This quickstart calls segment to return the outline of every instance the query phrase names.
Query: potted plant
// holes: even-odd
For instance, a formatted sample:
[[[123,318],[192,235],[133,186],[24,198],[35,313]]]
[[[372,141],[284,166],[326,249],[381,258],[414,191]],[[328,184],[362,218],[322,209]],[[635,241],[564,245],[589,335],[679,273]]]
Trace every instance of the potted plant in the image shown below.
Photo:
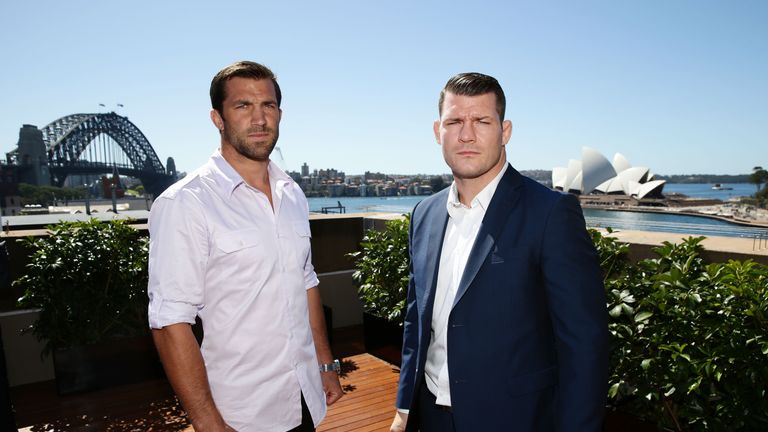
[[[366,351],[399,366],[402,346],[402,330],[409,279],[409,265],[408,236],[409,218],[407,214],[403,219],[387,221],[383,230],[369,230],[363,238],[360,251],[349,254],[355,261],[356,270],[353,274],[353,279],[359,283],[359,296],[363,304],[364,312],[363,319]]]
[[[52,354],[58,390],[62,394],[137,381],[149,376],[162,376],[162,370],[149,334],[147,319],[147,281],[148,239],[123,221],[102,222],[94,219],[80,222],[62,222],[47,227],[50,235],[35,238],[31,237],[20,240],[31,252],[25,275],[13,282],[24,291],[18,303],[22,307],[39,309],[39,317],[31,327],[33,334],[44,343],[43,355]]]

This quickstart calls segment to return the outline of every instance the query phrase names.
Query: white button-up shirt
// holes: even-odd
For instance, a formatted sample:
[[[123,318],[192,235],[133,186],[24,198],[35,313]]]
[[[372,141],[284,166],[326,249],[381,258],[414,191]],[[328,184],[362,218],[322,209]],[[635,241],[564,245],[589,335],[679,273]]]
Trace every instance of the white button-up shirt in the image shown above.
[[[432,319],[432,332],[425,367],[425,380],[427,387],[436,397],[436,404],[451,406],[449,378],[448,374],[447,341],[448,321],[465,267],[487,209],[500,180],[506,171],[508,164],[505,164],[501,171],[472,201],[469,208],[459,201],[455,181],[451,186],[446,205],[449,215],[440,258]]]
[[[318,280],[311,262],[308,204],[298,185],[270,161],[268,169],[274,209],[265,194],[245,183],[242,178],[217,151],[204,166],[169,188],[154,203],[150,214],[149,295],[149,325],[154,329],[177,323],[194,323],[196,314],[201,318],[205,335],[201,349],[214,401],[226,422],[240,432],[289,430],[301,424],[301,396],[302,392],[316,426],[325,417],[326,405],[309,321],[306,290],[318,285]]]

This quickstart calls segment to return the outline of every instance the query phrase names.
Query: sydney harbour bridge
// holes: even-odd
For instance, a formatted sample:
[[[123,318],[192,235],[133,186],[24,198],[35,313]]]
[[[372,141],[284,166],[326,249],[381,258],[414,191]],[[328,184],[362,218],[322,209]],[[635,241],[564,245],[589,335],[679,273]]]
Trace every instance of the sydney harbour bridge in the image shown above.
[[[176,178],[175,167],[169,166],[167,171],[154,149],[141,131],[126,117],[111,112],[107,113],[73,114],[62,117],[39,129],[30,125],[24,125],[21,130],[18,147],[7,155],[9,163],[19,166],[21,179],[32,179],[25,182],[63,187],[68,176],[77,175],[96,175],[117,173],[139,179],[147,192],[157,195],[170,185]]]

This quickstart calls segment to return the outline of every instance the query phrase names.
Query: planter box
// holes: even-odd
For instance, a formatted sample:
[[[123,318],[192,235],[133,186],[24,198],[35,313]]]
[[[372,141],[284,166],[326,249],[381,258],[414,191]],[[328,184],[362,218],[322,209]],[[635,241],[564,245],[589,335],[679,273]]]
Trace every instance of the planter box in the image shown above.
[[[118,339],[98,344],[55,350],[53,354],[54,368],[58,394],[63,395],[77,392],[94,390],[118,385],[135,383],[151,379],[164,378],[164,372],[153,342],[150,335],[138,337]]]
[[[401,326],[365,312],[363,314],[364,338],[365,348],[367,352],[390,363],[400,366],[401,362],[401,358],[403,335],[403,330]]]

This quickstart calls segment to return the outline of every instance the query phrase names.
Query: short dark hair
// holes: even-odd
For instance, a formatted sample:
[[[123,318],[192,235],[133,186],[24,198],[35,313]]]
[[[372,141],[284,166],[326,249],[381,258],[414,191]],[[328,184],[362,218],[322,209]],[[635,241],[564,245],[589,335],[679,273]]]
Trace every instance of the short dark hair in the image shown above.
[[[458,74],[450,78],[441,92],[438,105],[439,113],[442,116],[442,107],[445,97],[446,92],[450,92],[457,95],[464,96],[477,96],[489,93],[494,93],[496,97],[496,109],[502,122],[505,116],[506,102],[503,90],[498,82],[495,78],[484,74],[472,72]]]
[[[278,107],[280,107],[282,96],[281,91],[274,74],[269,68],[261,64],[249,61],[239,61],[224,68],[215,75],[211,83],[210,90],[210,95],[212,108],[222,114],[222,108],[223,102],[226,98],[226,92],[225,85],[228,80],[234,77],[249,78],[258,80],[265,79],[270,79],[274,86]]]

